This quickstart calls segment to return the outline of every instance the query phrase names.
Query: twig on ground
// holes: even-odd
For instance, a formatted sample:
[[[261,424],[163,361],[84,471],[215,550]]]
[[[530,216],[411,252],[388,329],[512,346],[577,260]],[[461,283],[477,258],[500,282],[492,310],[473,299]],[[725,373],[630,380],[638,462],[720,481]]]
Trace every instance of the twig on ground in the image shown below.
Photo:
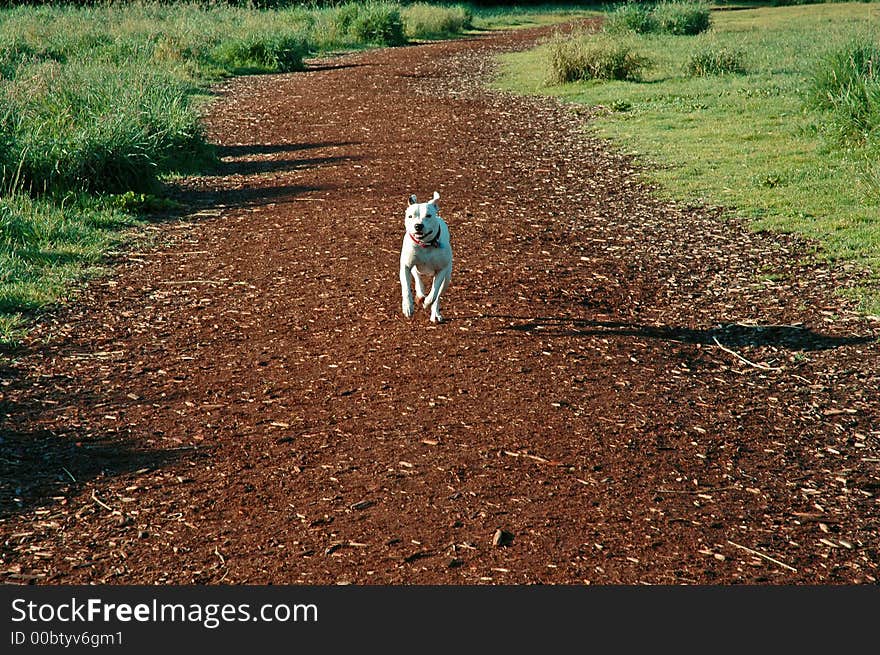
[[[100,500],[97,496],[95,491],[93,490],[91,497],[94,502],[111,512],[116,513],[117,511],[105,503]]]
[[[759,557],[767,560],[775,564],[793,572],[797,572],[796,568],[762,553],[727,539],[727,543]]]
[[[739,488],[735,485],[718,487],[702,489],[686,490],[679,490],[659,488],[655,490],[658,493],[683,494],[699,494],[701,493],[706,494],[712,492],[725,491]]]
[[[718,341],[717,337],[713,337],[713,340],[720,349],[733,355],[743,362],[749,365],[763,370],[776,371],[781,371],[782,369],[778,367],[771,367],[764,364],[752,362],[736,352],[724,346]]]

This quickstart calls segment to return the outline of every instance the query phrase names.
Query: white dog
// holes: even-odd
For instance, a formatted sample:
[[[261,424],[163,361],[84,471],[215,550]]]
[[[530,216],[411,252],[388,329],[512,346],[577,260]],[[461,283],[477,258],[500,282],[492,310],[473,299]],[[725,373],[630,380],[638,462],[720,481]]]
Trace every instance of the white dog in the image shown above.
[[[403,238],[400,260],[400,279],[402,291],[402,311],[405,317],[412,317],[414,309],[414,304],[410,277],[414,283],[417,301],[424,301],[423,306],[431,311],[430,318],[431,322],[438,323],[443,321],[440,311],[440,296],[450,283],[452,270],[452,251],[448,226],[438,213],[437,204],[440,194],[435,191],[431,202],[417,203],[416,195],[411,195],[405,217],[406,233]],[[426,295],[420,275],[433,276],[430,292]]]

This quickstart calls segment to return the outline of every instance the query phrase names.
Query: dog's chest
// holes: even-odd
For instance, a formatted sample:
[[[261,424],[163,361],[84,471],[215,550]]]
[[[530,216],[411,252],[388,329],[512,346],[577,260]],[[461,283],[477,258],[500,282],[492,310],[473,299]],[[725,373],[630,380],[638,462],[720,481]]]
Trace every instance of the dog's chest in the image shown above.
[[[412,262],[420,273],[424,275],[429,275],[437,272],[446,267],[450,259],[451,255],[448,244],[441,243],[437,246],[422,247],[414,245],[412,248],[413,253]]]

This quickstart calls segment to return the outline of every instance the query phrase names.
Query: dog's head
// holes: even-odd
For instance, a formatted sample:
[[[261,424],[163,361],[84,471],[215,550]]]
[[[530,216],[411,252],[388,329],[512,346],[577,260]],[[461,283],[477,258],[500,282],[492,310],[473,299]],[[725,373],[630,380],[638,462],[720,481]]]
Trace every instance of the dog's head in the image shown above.
[[[418,203],[415,194],[410,196],[409,203],[405,216],[405,223],[407,232],[419,241],[426,240],[430,241],[438,236],[440,229],[439,214],[437,203],[440,197],[439,193],[435,191],[432,200],[422,203]]]

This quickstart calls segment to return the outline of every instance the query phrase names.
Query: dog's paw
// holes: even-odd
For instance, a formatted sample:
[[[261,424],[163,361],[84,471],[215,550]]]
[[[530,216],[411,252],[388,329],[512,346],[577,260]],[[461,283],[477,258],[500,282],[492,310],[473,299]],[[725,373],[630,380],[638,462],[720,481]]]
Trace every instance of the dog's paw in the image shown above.
[[[404,300],[402,304],[402,312],[404,316],[408,318],[412,317],[414,312],[414,308],[412,300]]]
[[[416,295],[415,300],[415,304],[418,306],[422,306],[425,299],[425,297],[420,295]]]
[[[438,313],[436,312],[432,312],[430,319],[431,323],[443,323],[444,321],[443,317]]]

